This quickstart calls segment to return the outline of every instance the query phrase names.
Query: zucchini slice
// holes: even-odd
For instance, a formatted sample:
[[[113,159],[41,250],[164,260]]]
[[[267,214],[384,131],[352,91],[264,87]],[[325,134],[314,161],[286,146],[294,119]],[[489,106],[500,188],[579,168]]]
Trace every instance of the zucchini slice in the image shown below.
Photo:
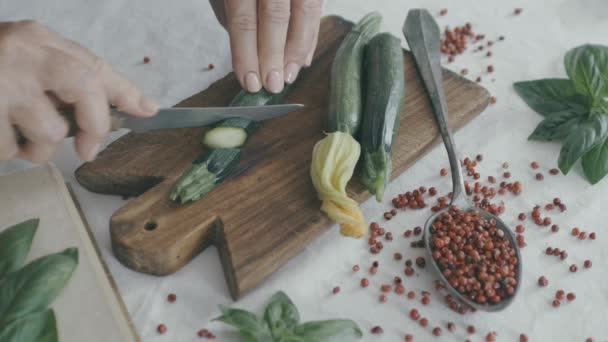
[[[381,33],[373,38],[365,48],[364,63],[365,96],[361,137],[362,163],[360,179],[370,192],[375,195],[377,202],[381,201],[386,187],[389,182],[392,169],[391,151],[394,137],[399,128],[399,122],[405,94],[405,88],[403,55],[400,40],[389,33]]]
[[[229,118],[223,121],[215,127],[206,132],[203,138],[203,143],[206,147],[211,149],[228,148],[234,148],[241,147],[246,141],[249,135],[253,134],[258,126],[258,122],[244,118],[237,117],[233,118]]]

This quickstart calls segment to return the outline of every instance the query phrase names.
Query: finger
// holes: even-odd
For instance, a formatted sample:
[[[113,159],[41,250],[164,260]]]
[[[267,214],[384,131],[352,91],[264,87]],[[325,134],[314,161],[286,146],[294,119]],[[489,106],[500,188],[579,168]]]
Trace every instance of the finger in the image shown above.
[[[257,0],[226,0],[226,6],[227,24],[232,54],[232,62],[234,71],[243,88],[250,92],[256,92],[260,90],[262,86],[260,76],[258,58],[257,7]]]
[[[60,100],[71,105],[74,109],[75,119],[79,129],[75,138],[76,149],[81,159],[89,161],[94,159],[101,145],[103,138],[110,130],[110,121],[108,99],[102,82],[98,76],[99,72],[87,68],[78,61],[69,58],[65,58],[64,62],[48,70],[49,79],[47,85]]]
[[[312,63],[317,46],[319,33],[319,28],[320,30],[319,24],[315,29],[313,37],[314,37],[311,50],[310,51],[305,61],[305,65],[306,67],[310,67],[311,63]]]
[[[38,94],[35,101],[31,101],[26,105],[22,105],[9,108],[9,120],[18,128],[25,139],[26,143],[21,145],[17,157],[31,161],[35,163],[42,163],[51,159],[57,146],[66,136],[68,132],[68,126],[66,122],[59,114],[48,99],[42,94]],[[14,135],[11,135],[14,144],[15,140]]]
[[[292,0],[291,5],[291,16],[285,50],[285,65],[284,74],[286,83],[292,83],[296,79],[301,67],[305,64],[308,56],[313,48],[313,44],[315,36],[315,32],[319,24],[321,13],[321,0]]]
[[[63,51],[71,55],[81,62],[92,71],[97,74],[101,81],[104,89],[111,104],[117,107],[122,111],[135,116],[144,117],[148,117],[154,115],[158,110],[158,105],[155,101],[144,96],[137,87],[123,76],[114,70],[104,61],[100,58],[81,46],[76,42],[61,38],[58,43],[63,49]]]
[[[259,23],[259,34],[258,51],[260,62],[260,71],[263,78],[264,87],[271,93],[278,93],[284,88],[284,54],[290,15],[290,0],[260,0],[258,13]]]
[[[4,161],[12,159],[17,155],[19,149],[16,142],[16,138],[13,131],[13,127],[8,118],[7,113],[0,113],[0,161]]]

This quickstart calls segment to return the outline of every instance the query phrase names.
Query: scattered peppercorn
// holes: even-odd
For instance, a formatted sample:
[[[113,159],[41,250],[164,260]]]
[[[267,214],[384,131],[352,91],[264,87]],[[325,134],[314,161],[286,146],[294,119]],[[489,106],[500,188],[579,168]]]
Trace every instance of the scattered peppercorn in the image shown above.
[[[475,327],[473,325],[469,325],[467,328],[467,332],[470,334],[474,334],[476,331]]]
[[[522,333],[523,334],[520,334],[519,342],[528,342],[528,336]]]
[[[381,334],[383,333],[383,329],[379,326],[376,326],[372,328],[371,331],[372,334]]]
[[[568,256],[568,253],[564,250],[565,251],[561,251],[560,256],[561,260],[565,260]]]
[[[419,320],[419,324],[423,327],[426,327],[428,324],[428,319],[424,318],[422,318]]]
[[[486,54],[487,57],[491,57],[492,56],[492,52],[490,51],[489,50]]]
[[[444,8],[440,10],[439,14],[440,16],[444,16],[448,13],[448,9]]]
[[[578,267],[574,264],[572,264],[569,268],[570,272],[574,273],[577,272]]]
[[[490,99],[490,104],[496,104],[497,100],[498,99],[494,96],[491,96]]]
[[[440,174],[443,178],[443,176],[447,176],[448,172],[447,169],[443,168],[440,170]]]
[[[586,232],[582,231],[581,231],[578,236],[579,241],[580,240],[584,240],[586,237]]]
[[[520,15],[523,11],[523,9],[521,8],[517,8],[514,10],[514,14],[516,15]]]
[[[151,57],[145,56],[143,58],[143,63],[146,64],[150,63],[151,59],[149,58]]]
[[[518,219],[521,221],[524,221],[526,219],[526,215],[525,213],[521,213],[518,215]]]
[[[564,299],[565,294],[564,290],[560,290],[562,289],[556,291],[555,298],[560,300]]]
[[[535,177],[536,179],[536,180],[540,181],[544,180],[544,177],[542,173],[537,173]]]
[[[409,291],[407,295],[408,299],[414,299],[415,297],[415,292],[411,291]]]
[[[413,320],[418,320],[420,317],[420,315],[417,309],[411,309],[409,313],[409,317]]]
[[[387,297],[383,294],[382,293],[379,297],[379,301],[383,303],[387,301]]]
[[[576,227],[571,230],[571,235],[576,236],[578,236],[580,232],[579,228]]]
[[[542,276],[540,277],[539,277],[538,281],[538,285],[541,287],[546,287],[548,285],[548,281],[546,277]]]
[[[353,265],[352,269],[354,272],[358,272],[360,270],[360,266],[358,265]]]
[[[364,288],[368,286],[369,284],[369,280],[366,278],[362,278],[364,279],[361,279],[360,283],[361,287],[365,287]]]
[[[489,332],[486,336],[486,342],[494,342],[496,339],[497,333],[493,331],[491,332]]]
[[[209,70],[213,70],[215,67],[215,65],[211,63],[210,63],[207,68]]]
[[[554,224],[554,225],[551,226],[551,231],[555,233],[557,233],[559,230],[559,226]]]
[[[504,178],[509,178],[511,177],[511,173],[509,172],[504,172],[503,175]]]
[[[175,302],[177,298],[176,295],[171,293],[167,297],[167,301],[171,303]]]
[[[552,306],[556,308],[560,306],[561,302],[557,299],[554,299],[552,302]]]
[[[405,337],[405,342],[412,342],[413,340],[413,335],[409,334],[406,334]]]
[[[479,83],[483,80],[482,79],[481,77],[477,77],[476,80],[477,83]]]
[[[592,263],[591,260],[585,260],[584,263],[584,267],[588,269],[592,267]]]
[[[494,72],[494,70],[495,70],[493,65],[489,65],[488,67],[487,65],[487,71],[490,73]]]
[[[421,268],[424,268],[426,264],[426,261],[424,257],[417,257],[416,260],[416,265]]]
[[[430,302],[430,298],[426,296],[423,296],[421,300],[421,303],[424,305],[428,305]]]
[[[576,299],[576,295],[574,293],[570,292],[571,293],[568,293],[566,297],[568,301],[574,301]]]
[[[413,233],[416,236],[421,234],[422,232],[422,228],[419,226],[418,226],[414,228]]]
[[[463,75],[467,75],[468,74],[468,70],[467,68],[463,68],[461,71],[462,76]]]
[[[593,232],[589,234],[589,239],[591,240],[595,240],[596,238],[596,234],[597,233]]]
[[[337,286],[333,288],[332,291],[333,294],[338,294],[340,291],[340,287]]]
[[[531,166],[532,169],[538,169],[539,167],[539,163],[535,161],[533,161],[530,166]]]
[[[163,324],[159,324],[157,327],[157,331],[159,334],[163,334],[167,331],[167,327]]]
[[[435,327],[432,332],[434,336],[440,336],[442,335],[442,331],[440,327]]]

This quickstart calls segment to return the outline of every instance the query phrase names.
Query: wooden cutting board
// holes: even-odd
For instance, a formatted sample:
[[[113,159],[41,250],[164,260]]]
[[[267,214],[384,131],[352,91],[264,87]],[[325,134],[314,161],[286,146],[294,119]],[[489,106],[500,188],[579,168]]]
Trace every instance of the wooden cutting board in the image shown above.
[[[85,164],[75,172],[79,183],[93,192],[138,196],[112,215],[110,226],[114,253],[123,264],[137,271],[158,275],[172,274],[212,243],[218,248],[231,294],[236,299],[255,287],[333,225],[319,210],[320,204],[310,179],[309,170],[313,145],[323,137],[324,122],[327,116],[330,68],[337,48],[353,24],[333,15],[323,19],[313,67],[302,71],[286,102],[306,104],[306,110],[270,120],[246,144],[242,159],[235,174],[198,202],[180,207],[169,201],[168,194],[177,178],[203,150],[200,141],[205,129],[187,129],[159,131],[142,134],[128,134],[110,145],[94,162]],[[400,130],[393,148],[393,178],[399,175],[440,141],[427,96],[409,53],[404,51],[406,95]],[[443,73],[452,127],[456,129],[462,127],[485,109],[489,101],[489,94],[485,89],[448,71]],[[176,106],[225,106],[240,89],[231,73],[204,91],[181,102]],[[361,203],[370,196],[356,179],[348,187],[348,193]]]
[[[136,342],[139,338],[133,328],[127,311],[119,295],[114,282],[99,253],[91,232],[77,203],[73,198],[59,171],[50,164],[21,172],[0,176],[0,232],[14,224],[33,218],[40,218],[40,224],[34,237],[32,247],[28,255],[28,262],[36,258],[61,251],[69,247],[77,247],[79,251],[79,263],[71,278],[56,300],[51,305],[56,314],[59,340],[63,342],[103,342],[107,341]]]

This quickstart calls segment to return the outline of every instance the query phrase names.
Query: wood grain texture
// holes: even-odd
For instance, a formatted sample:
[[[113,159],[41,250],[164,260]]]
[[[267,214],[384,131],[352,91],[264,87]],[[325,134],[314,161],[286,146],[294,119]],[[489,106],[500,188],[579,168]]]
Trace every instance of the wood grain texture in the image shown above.
[[[85,187],[94,192],[140,196],[127,204],[113,215],[110,225],[114,253],[123,264],[135,270],[157,275],[170,275],[212,243],[218,247],[231,294],[235,300],[255,287],[333,225],[319,210],[320,206],[309,175],[311,155],[314,144],[322,138],[328,103],[330,69],[337,47],[353,24],[338,17],[325,17],[322,22],[318,47],[313,67],[303,70],[285,102],[306,104],[305,110],[268,121],[246,144],[243,157],[235,173],[200,201],[180,207],[169,201],[168,194],[175,181],[192,160],[203,151],[199,140],[205,129],[188,129],[159,131],[143,134],[128,134],[110,145],[95,162],[84,164],[76,173],[77,179]],[[402,173],[440,140],[426,94],[409,53],[404,51],[406,94],[400,129],[393,147],[393,178]],[[452,128],[458,129],[482,112],[489,103],[489,94],[485,89],[448,71],[443,72]],[[202,92],[182,102],[176,106],[225,106],[240,89],[231,73]],[[371,195],[355,180],[349,184],[348,193],[361,203]]]

